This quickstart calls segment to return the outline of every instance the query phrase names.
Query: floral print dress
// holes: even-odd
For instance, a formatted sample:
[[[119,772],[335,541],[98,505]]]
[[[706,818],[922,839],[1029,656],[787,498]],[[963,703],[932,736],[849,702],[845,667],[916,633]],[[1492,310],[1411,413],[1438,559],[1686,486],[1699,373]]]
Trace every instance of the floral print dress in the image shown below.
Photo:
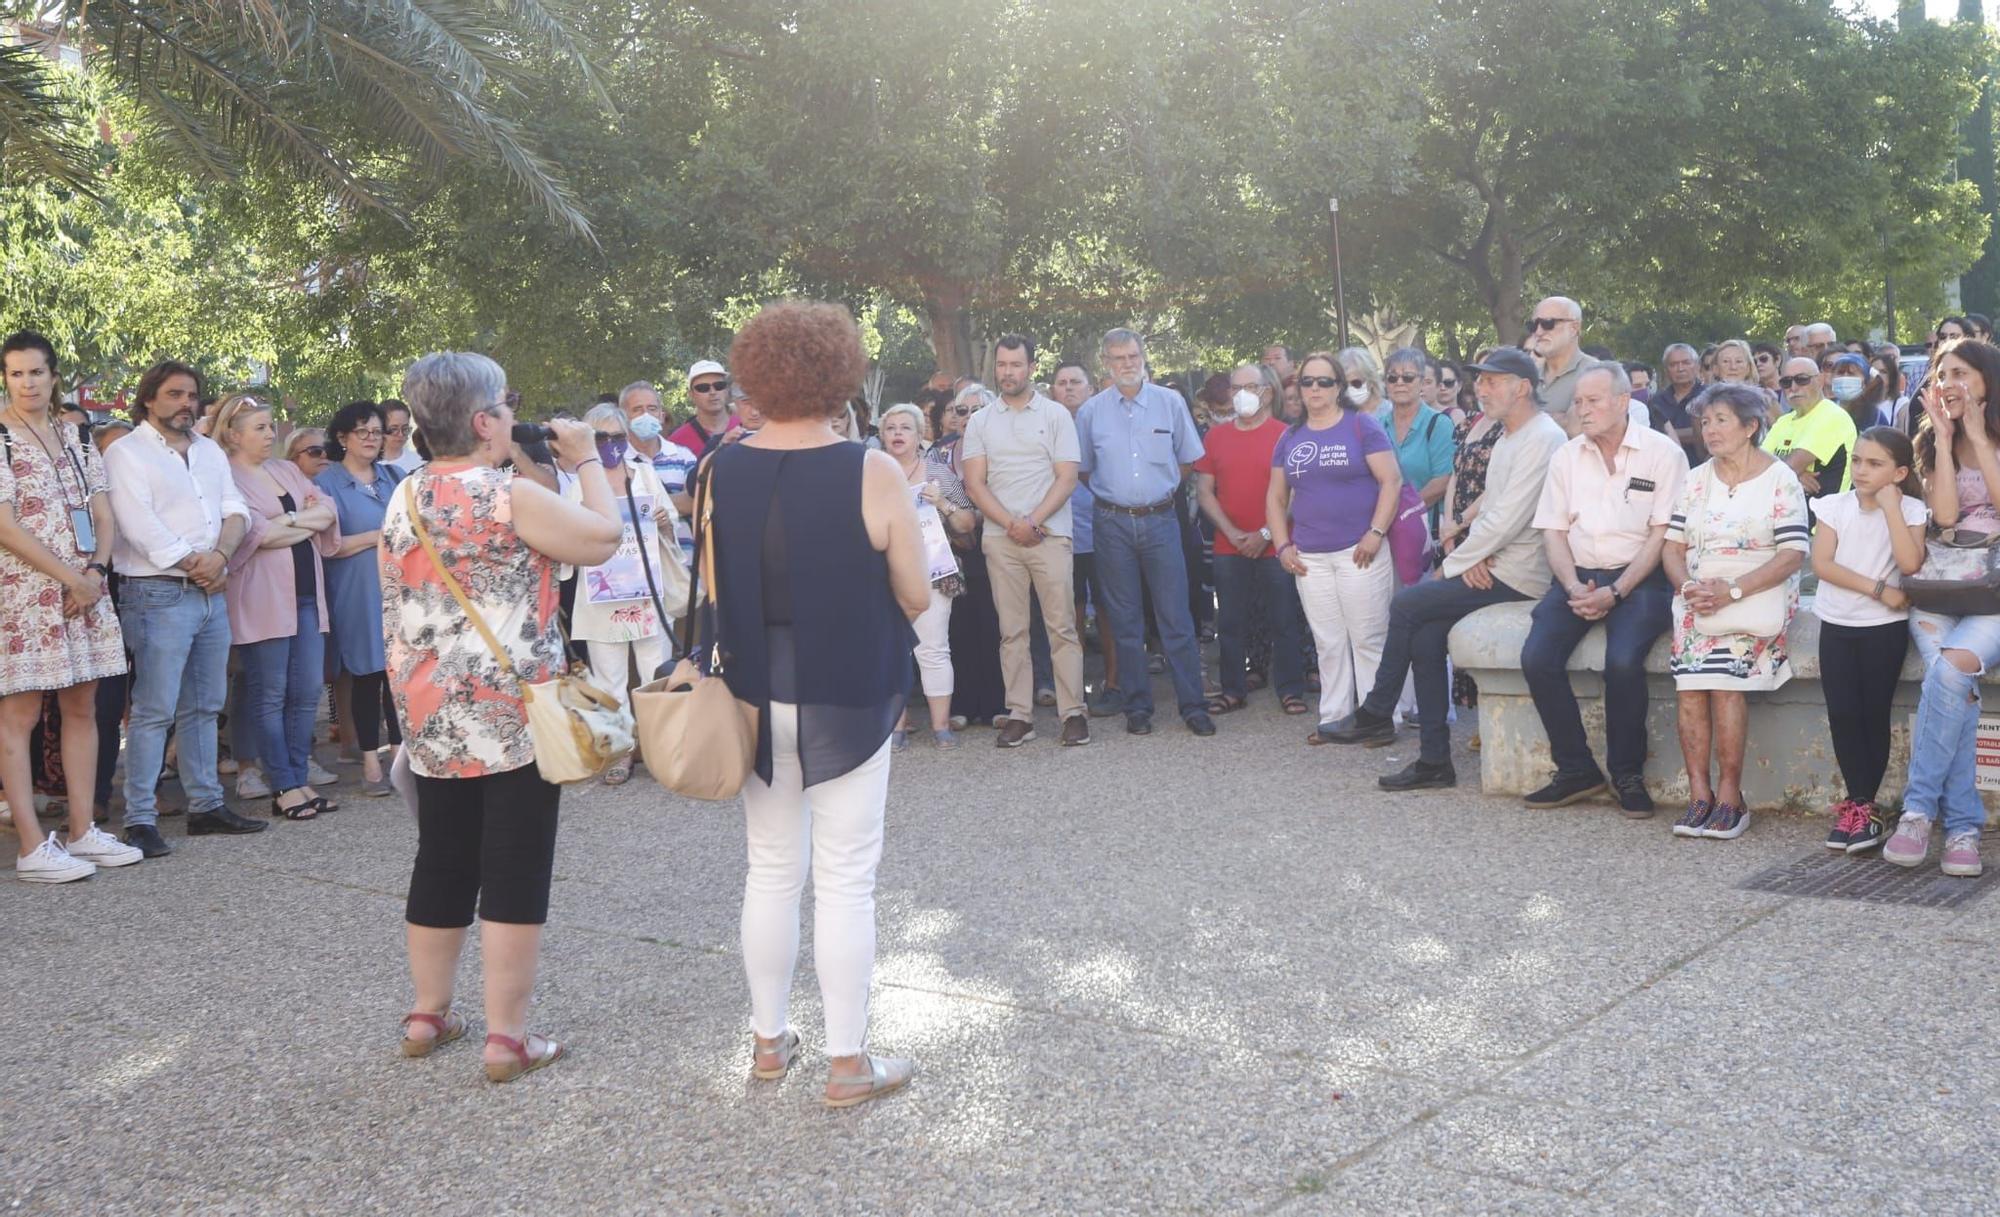
[[[389,680],[402,721],[412,770],[429,778],[470,778],[512,771],[534,763],[535,753],[519,686],[548,680],[565,668],[563,640],[557,622],[559,600],[556,563],[526,546],[512,526],[511,472],[480,466],[441,469],[433,464],[414,475],[392,496],[382,527],[381,566]],[[417,508],[442,560],[508,656],[516,676],[507,676],[426,555],[408,519],[411,483]]]
[[[1806,496],[1791,468],[1775,459],[1765,470],[1732,488],[1717,477],[1711,460],[1691,471],[1665,535],[1669,543],[1685,543],[1689,578],[1702,579],[1704,562],[1721,556],[1774,555],[1783,549],[1809,553]],[[1768,691],[1782,686],[1791,678],[1786,637],[1798,605],[1799,575],[1795,573],[1784,586],[1785,627],[1772,637],[1704,634],[1695,628],[1695,616],[1677,589],[1673,603],[1673,640],[1669,665],[1679,690]]]
[[[74,619],[64,618],[62,585],[10,551],[0,547],[0,696],[32,691],[54,691],[127,671],[122,635],[112,598],[104,594],[89,611]],[[91,496],[109,491],[104,466],[96,446],[83,442],[73,424],[61,423],[56,430],[61,446],[51,455],[22,427],[14,427],[0,452],[0,502],[10,506],[19,525],[52,553],[77,567],[89,559],[79,553],[70,516],[71,507],[86,507]]]

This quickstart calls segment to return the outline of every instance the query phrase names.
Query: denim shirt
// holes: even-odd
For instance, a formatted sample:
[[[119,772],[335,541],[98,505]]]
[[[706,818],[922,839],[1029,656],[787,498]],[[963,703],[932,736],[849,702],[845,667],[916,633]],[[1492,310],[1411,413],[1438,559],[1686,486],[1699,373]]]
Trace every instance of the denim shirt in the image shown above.
[[[1127,400],[1115,386],[1095,395],[1081,407],[1076,418],[1082,472],[1089,477],[1089,489],[1098,501],[1116,506],[1134,508],[1150,506],[1171,498],[1182,484],[1182,466],[1190,466],[1203,455],[1204,448],[1188,406],[1175,391],[1147,381],[1135,397]]]

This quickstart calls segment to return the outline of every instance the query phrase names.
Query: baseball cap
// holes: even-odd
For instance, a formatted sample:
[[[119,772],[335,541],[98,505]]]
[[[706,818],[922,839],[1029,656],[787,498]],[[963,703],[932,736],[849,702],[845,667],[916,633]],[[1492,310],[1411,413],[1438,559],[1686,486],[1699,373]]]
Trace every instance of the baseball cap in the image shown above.
[[[726,369],[718,362],[711,360],[700,360],[693,364],[688,373],[688,379],[690,383],[705,375],[727,375]]]
[[[1493,350],[1483,362],[1468,364],[1468,369],[1477,373],[1490,373],[1519,376],[1538,388],[1541,377],[1540,370],[1531,356],[1518,348],[1502,347]]]

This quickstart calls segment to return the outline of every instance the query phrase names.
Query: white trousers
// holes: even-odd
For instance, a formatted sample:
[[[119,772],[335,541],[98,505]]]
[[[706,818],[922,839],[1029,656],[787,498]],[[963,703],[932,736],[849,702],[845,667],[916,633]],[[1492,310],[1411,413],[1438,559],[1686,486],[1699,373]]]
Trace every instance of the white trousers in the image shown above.
[[[629,710],[630,700],[627,686],[630,673],[630,659],[633,654],[637,656],[639,684],[652,680],[654,672],[666,659],[665,635],[657,634],[630,643],[586,642],[589,665],[598,686],[615,694]]]
[[[810,866],[815,892],[814,964],[823,1000],[827,1056],[851,1056],[864,1051],[870,986],[876,946],[875,873],[883,845],[884,809],[891,765],[889,740],[873,757],[845,775],[809,788],[802,787],[798,752],[798,706],[774,701],[770,706],[772,781],[767,785],[753,773],[744,788],[749,860],[741,923],[742,948],[751,995],[753,1030],[769,1040],[787,1031],[790,993],[798,956],[801,894]]]
[[[1385,544],[1365,570],[1354,563],[1354,548],[1330,553],[1299,553],[1307,572],[1297,580],[1301,603],[1317,649],[1321,680],[1319,722],[1331,725],[1350,715],[1374,685],[1383,653],[1395,583],[1393,563]]]
[[[917,638],[914,653],[919,668],[922,690],[927,697],[949,697],[954,691],[954,678],[949,645],[949,623],[953,601],[933,586],[930,592],[930,605],[912,622]]]

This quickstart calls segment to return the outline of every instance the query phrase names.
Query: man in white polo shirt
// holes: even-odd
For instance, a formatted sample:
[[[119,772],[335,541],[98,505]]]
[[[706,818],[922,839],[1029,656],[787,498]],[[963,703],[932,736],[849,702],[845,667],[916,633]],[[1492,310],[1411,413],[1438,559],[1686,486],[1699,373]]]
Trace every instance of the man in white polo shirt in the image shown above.
[[[1645,660],[1655,640],[1670,626],[1673,592],[1660,564],[1666,529],[1689,469],[1686,453],[1675,439],[1629,421],[1630,381],[1620,364],[1602,361],[1577,376],[1572,408],[1580,432],[1554,453],[1533,522],[1542,532],[1553,583],[1536,608],[1521,658],[1523,674],[1547,734],[1556,771],[1550,783],[1526,797],[1528,807],[1555,808],[1604,792],[1607,783],[1592,754],[1566,668],[1570,655],[1593,625],[1605,623],[1603,686],[1607,763],[1621,808],[1631,818],[1648,818],[1654,809],[1641,775],[1646,754],[1648,694]]]
[[[1008,333],[996,343],[995,374],[1000,404],[972,415],[963,433],[961,456],[966,491],[985,518],[983,544],[1001,635],[1001,662],[1009,715],[999,732],[998,747],[1013,748],[1033,739],[1033,676],[1029,645],[1030,589],[1039,601],[1048,636],[1064,747],[1089,743],[1080,646],[1074,620],[1071,495],[1076,485],[1080,455],[1076,427],[1067,408],[1036,391],[1032,378],[1036,353],[1031,339]]]

